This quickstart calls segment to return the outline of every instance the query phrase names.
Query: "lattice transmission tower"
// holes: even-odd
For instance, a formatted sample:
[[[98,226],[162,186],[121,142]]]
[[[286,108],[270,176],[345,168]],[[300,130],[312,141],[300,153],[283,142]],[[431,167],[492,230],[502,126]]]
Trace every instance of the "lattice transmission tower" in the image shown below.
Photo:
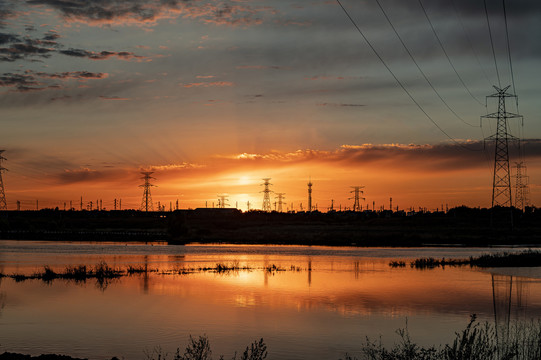
[[[144,171],[140,173],[144,176],[140,178],[144,180],[144,184],[140,185],[139,186],[139,187],[143,187],[144,191],[143,192],[142,200],[140,209],[147,212],[149,211],[153,211],[153,202],[152,200],[150,188],[157,185],[155,185],[151,184],[150,181],[155,178],[150,175],[154,173],[151,171]]]
[[[354,193],[354,197],[348,198],[348,200],[354,199],[353,211],[359,211],[361,210],[360,205],[360,199],[365,200],[365,198],[361,196],[365,193],[360,189],[364,188],[364,186],[350,186],[355,190],[350,191],[350,193]]]
[[[218,208],[222,208],[222,209],[229,205],[228,198],[230,197],[226,194],[221,194],[223,195],[218,195]]]
[[[512,207],[511,184],[509,162],[509,140],[515,140],[516,138],[508,133],[508,119],[517,118],[523,119],[521,115],[510,113],[506,111],[506,98],[512,97],[517,99],[516,95],[506,92],[510,86],[503,88],[494,87],[497,92],[486,98],[498,98],[498,111],[481,117],[482,118],[493,119],[497,119],[497,129],[495,134],[484,140],[494,141],[495,145],[495,150],[493,178],[492,207],[498,206],[507,207]]]
[[[524,162],[516,162],[514,166],[516,170],[515,179],[516,180],[515,187],[515,208],[525,211],[525,207],[529,205],[529,178],[526,172],[526,165],[524,165]]]
[[[2,175],[3,172],[7,171],[7,169],[3,167],[2,162],[3,160],[7,160],[8,159],[4,158],[2,154],[5,150],[0,150],[0,210],[7,210],[7,204],[4,187]]]
[[[283,201],[285,198],[285,193],[276,193],[276,198],[278,201],[277,206],[277,210],[278,212],[282,212],[283,210]]]
[[[272,211],[270,199],[270,195],[273,191],[270,190],[269,186],[273,184],[270,183],[271,178],[263,178],[264,183],[260,184],[264,186],[264,190],[262,191],[264,194],[262,208],[262,210],[266,212],[270,212]]]

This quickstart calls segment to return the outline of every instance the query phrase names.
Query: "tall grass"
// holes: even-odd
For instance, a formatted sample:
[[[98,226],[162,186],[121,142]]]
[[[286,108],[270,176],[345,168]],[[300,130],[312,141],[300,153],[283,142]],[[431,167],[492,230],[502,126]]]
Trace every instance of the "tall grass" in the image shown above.
[[[182,353],[179,347],[176,351],[171,360],[212,360],[212,352],[207,335],[199,336],[196,340],[190,335],[188,344]],[[236,351],[231,360],[264,360],[267,356],[267,348],[262,338],[258,341],[254,341],[250,346],[246,347],[245,351],[238,358]],[[169,360],[169,354],[163,352],[162,347],[157,347],[150,351],[145,351],[146,360]],[[220,355],[219,360],[225,360],[224,355]]]
[[[470,257],[467,259],[436,259],[431,257],[427,258],[419,258],[410,262],[410,267],[418,269],[430,269],[438,267],[453,266],[461,266],[465,265],[481,267],[534,267],[541,266],[541,251],[536,251],[529,250],[515,253],[510,253],[506,252],[494,254],[487,254],[476,257]],[[395,267],[404,267],[406,263],[397,261],[391,261],[388,266]]]
[[[456,334],[454,341],[450,344],[435,346],[423,347],[412,341],[407,328],[397,330],[400,341],[391,348],[385,348],[382,344],[381,339],[374,341],[368,338],[361,348],[362,358],[357,358],[346,354],[344,360],[469,360],[528,360],[541,359],[541,322],[515,322],[506,332],[494,325],[487,323],[478,323],[474,314],[465,329]]]

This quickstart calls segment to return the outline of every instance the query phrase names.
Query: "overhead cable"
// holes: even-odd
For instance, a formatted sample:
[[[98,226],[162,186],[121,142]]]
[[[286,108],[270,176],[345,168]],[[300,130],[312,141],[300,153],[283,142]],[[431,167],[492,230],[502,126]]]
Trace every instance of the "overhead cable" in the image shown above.
[[[345,14],[356,29],[380,61],[385,67],[388,71],[393,77],[397,83],[424,115],[448,138],[453,142],[459,146],[467,150],[474,151],[479,151],[470,148],[459,142],[448,134],[444,129],[440,127],[437,123],[424,109],[416,100],[397,77],[379,53],[368,39],[364,34],[352,17],[339,0],[336,0],[339,5]]]
[[[476,101],[481,105],[483,105],[483,102],[478,99],[470,90],[465,83],[452,62],[447,52],[444,47],[442,42],[437,33],[431,21],[421,0],[418,0],[419,3],[428,22],[429,23],[433,33],[439,45],[446,57],[450,65],[454,71],[459,80],[463,86],[473,99]]]
[[[488,29],[491,45],[493,56],[498,83],[498,87],[501,88],[501,84],[499,72],[497,62],[492,34],[492,30],[491,29],[489,16],[487,6],[487,2],[488,1],[484,0],[484,6]]]
[[[391,21],[389,17],[384,9],[381,4],[379,0],[375,0],[381,10],[387,21],[400,41],[402,45],[413,62],[426,81],[434,92],[442,102],[454,116],[464,123],[472,127],[476,126],[467,122],[458,115],[443,98],[433,85],[416,60]]]

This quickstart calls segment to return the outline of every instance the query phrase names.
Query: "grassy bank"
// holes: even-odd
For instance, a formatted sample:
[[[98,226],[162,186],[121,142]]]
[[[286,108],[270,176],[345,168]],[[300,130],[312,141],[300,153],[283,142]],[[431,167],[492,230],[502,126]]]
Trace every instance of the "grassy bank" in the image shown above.
[[[528,360],[541,359],[541,322],[535,321],[515,323],[506,329],[497,328],[493,325],[488,323],[479,323],[474,314],[465,329],[456,333],[455,338],[452,343],[425,347],[419,345],[411,338],[407,328],[397,330],[399,341],[389,348],[383,347],[381,339],[375,341],[368,336],[355,355],[347,354],[339,360]],[[194,337],[190,336],[187,346],[183,350],[179,347],[174,354],[165,353],[160,346],[143,352],[141,358],[145,360],[212,360],[213,356],[209,338],[205,336]],[[213,358],[222,360],[228,359],[235,360],[265,360],[268,355],[267,346],[262,338],[247,346],[245,350],[227,357],[222,355]],[[79,360],[65,355],[42,355],[38,357],[32,357],[28,355],[9,353],[0,354],[0,360]],[[110,360],[119,360],[116,356]]]
[[[101,262],[94,266],[81,265],[73,266],[67,266],[62,270],[55,270],[47,265],[43,266],[42,270],[34,272],[33,274],[8,274],[0,273],[0,278],[10,278],[18,282],[29,280],[38,280],[49,283],[55,280],[59,280],[72,281],[76,283],[85,282],[88,280],[96,280],[96,284],[100,287],[105,288],[110,282],[125,276],[142,275],[146,275],[153,273],[160,275],[187,275],[197,273],[209,272],[220,274],[237,273],[241,271],[263,271],[269,273],[273,273],[285,271],[300,271],[300,268],[292,265],[290,268],[283,268],[272,264],[262,267],[241,266],[238,262],[226,263],[217,263],[213,266],[197,267],[186,267],[164,270],[143,266],[129,266],[124,269],[116,268],[109,266],[106,262]]]
[[[410,262],[410,267],[418,269],[429,269],[438,267],[453,266],[474,266],[484,268],[509,267],[541,267],[541,251],[535,251],[529,250],[524,252],[510,253],[506,252],[495,254],[487,254],[476,257],[471,257],[467,259],[438,259],[430,257],[428,258],[419,258]],[[403,261],[391,261],[389,265],[396,268],[405,267],[406,263]]]

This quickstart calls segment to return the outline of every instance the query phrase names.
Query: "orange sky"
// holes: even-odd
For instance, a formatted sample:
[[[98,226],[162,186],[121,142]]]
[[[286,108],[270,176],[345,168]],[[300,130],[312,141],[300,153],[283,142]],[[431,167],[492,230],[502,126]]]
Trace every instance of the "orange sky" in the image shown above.
[[[262,208],[261,178],[271,178],[273,192],[285,193],[286,203],[295,210],[307,205],[307,181],[313,179],[313,204],[325,211],[334,199],[336,206],[351,207],[350,186],[365,186],[365,205],[388,208],[390,196],[398,208],[425,207],[433,210],[444,205],[491,206],[493,149],[482,141],[495,133],[495,119],[480,121],[480,117],[498,110],[493,94],[495,84],[519,95],[518,103],[508,98],[507,111],[524,114],[524,125],[517,119],[509,120],[508,133],[524,140],[525,158],[529,179],[531,204],[540,204],[541,124],[536,120],[541,110],[539,79],[541,55],[537,34],[541,33],[540,1],[531,0],[509,3],[505,23],[501,3],[489,3],[489,30],[484,5],[465,0],[430,2],[424,10],[415,2],[386,0],[381,9],[376,3],[345,0],[343,4],[364,35],[364,39],[336,2],[323,0],[243,1],[124,0],[86,1],[76,5],[56,0],[0,1],[0,105],[3,111],[0,141],[9,171],[3,174],[9,209],[21,208],[54,207],[101,199],[105,208],[112,209],[114,198],[123,200],[123,208],[139,208],[142,194],[140,170],[154,169],[157,187],[152,189],[153,199],[166,205],[179,199],[181,208],[212,206],[219,194],[229,194],[229,204],[246,210],[248,200],[254,208]],[[511,166],[517,161],[516,144],[510,144]]]

